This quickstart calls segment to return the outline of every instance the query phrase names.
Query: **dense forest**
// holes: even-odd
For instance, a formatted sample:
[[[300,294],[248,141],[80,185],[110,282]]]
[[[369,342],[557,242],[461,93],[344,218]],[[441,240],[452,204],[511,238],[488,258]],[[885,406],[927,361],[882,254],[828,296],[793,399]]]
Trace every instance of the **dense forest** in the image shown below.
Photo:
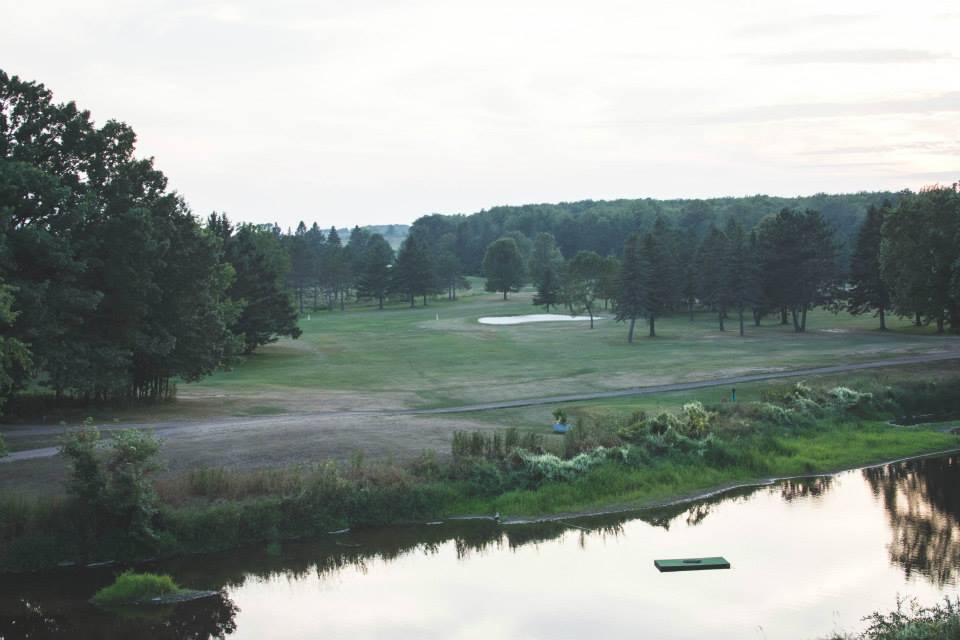
[[[286,290],[287,257],[274,233],[255,228],[207,227],[198,220],[178,194],[168,191],[166,177],[149,160],[134,157],[135,135],[129,126],[112,120],[98,127],[89,114],[72,103],[57,104],[45,86],[0,73],[0,266],[0,398],[15,392],[45,390],[58,398],[83,400],[158,399],[172,396],[174,380],[194,381],[278,335],[297,336],[296,317]]]
[[[627,323],[630,342],[638,319],[645,319],[654,337],[657,318],[677,312],[714,311],[720,330],[734,317],[743,335],[745,324],[771,317],[805,332],[807,311],[817,306],[878,315],[881,329],[889,312],[953,331],[960,330],[960,202],[957,185],[897,193],[878,192],[787,198],[763,196],[701,200],[624,200],[499,207],[467,216],[431,214],[406,225],[338,230],[304,222],[285,232],[276,224],[233,224],[224,213],[196,217],[151,161],[134,157],[136,135],[127,125],[111,120],[100,126],[73,103],[56,103],[44,85],[0,74],[0,402],[16,392],[41,393],[79,402],[172,398],[176,381],[194,381],[282,336],[298,337],[298,313],[343,310],[349,305],[426,304],[438,294],[455,301],[458,291],[470,286],[466,276],[486,276],[486,289],[507,295],[529,283],[536,287],[533,304],[592,315],[598,306],[612,307],[617,320]]]
[[[431,245],[446,235],[453,238],[456,252],[468,273],[479,275],[487,246],[502,236],[513,236],[525,252],[538,233],[545,232],[554,236],[558,248],[567,259],[581,250],[589,250],[605,256],[622,252],[624,239],[635,232],[644,233],[652,228],[658,217],[662,217],[691,242],[700,242],[712,225],[722,229],[731,218],[747,229],[753,228],[766,216],[786,208],[819,211],[836,234],[841,257],[848,257],[858,229],[870,206],[879,206],[885,201],[896,204],[902,194],[887,192],[862,192],[853,194],[830,195],[826,194],[787,198],[762,195],[705,199],[679,199],[673,200],[635,199],[496,207],[470,215],[427,215],[416,220],[411,230]]]

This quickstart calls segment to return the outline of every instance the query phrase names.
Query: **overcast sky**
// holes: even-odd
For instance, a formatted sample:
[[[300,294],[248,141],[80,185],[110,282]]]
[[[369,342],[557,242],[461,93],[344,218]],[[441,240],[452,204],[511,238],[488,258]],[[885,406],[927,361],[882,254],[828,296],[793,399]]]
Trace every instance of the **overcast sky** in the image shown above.
[[[701,197],[766,193],[782,195],[907,188],[960,179],[960,5],[957,1],[889,2],[846,0],[789,2],[673,1],[358,1],[246,2],[77,0],[0,0],[0,69],[47,84],[58,100],[74,100],[101,123],[112,118],[128,122],[139,135],[138,154],[152,157],[197,212],[226,211],[234,220],[279,222],[284,228],[302,218],[325,226],[408,222],[428,212],[467,213],[495,205],[629,197]]]

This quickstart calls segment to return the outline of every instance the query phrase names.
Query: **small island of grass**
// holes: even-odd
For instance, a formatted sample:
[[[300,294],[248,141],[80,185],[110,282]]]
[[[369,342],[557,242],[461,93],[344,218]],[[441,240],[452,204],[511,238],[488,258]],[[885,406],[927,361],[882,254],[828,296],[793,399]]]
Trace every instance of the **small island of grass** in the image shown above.
[[[113,584],[99,590],[92,598],[93,603],[100,606],[112,606],[140,604],[151,602],[158,598],[165,601],[169,598],[177,598],[192,592],[181,587],[168,575],[162,575],[150,573],[138,573],[131,571],[126,571],[118,576]]]

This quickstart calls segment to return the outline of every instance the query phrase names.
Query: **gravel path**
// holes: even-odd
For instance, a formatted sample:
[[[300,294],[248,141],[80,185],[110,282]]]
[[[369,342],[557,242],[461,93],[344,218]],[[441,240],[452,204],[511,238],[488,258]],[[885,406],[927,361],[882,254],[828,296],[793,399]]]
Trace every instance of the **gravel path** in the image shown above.
[[[218,435],[228,431],[259,432],[281,432],[287,429],[300,430],[306,422],[317,420],[335,420],[340,423],[351,418],[377,421],[377,417],[398,419],[405,416],[455,414],[599,399],[647,395],[722,386],[727,386],[780,379],[832,374],[881,368],[939,362],[960,359],[960,353],[937,353],[868,362],[730,376],[694,381],[636,387],[618,390],[556,396],[549,396],[439,408],[355,411],[326,411],[251,418],[226,417],[196,421],[183,421],[152,423],[122,423],[99,426],[102,432],[134,427],[148,429],[165,438],[185,434],[193,436]],[[8,443],[19,437],[38,437],[59,435],[65,428],[61,425],[32,425],[8,427],[2,432]],[[16,451],[0,459],[0,464],[54,456],[57,452],[56,446]]]

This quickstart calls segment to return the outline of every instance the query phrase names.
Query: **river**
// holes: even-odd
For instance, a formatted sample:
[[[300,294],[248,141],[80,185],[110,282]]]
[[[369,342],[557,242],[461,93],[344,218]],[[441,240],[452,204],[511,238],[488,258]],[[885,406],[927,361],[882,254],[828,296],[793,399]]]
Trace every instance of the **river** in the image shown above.
[[[540,524],[500,525],[487,521],[458,521],[350,532],[316,540],[152,563],[138,568],[169,573],[184,586],[219,591],[219,596],[171,607],[119,614],[101,611],[86,602],[97,589],[111,581],[118,568],[83,569],[0,577],[0,638],[339,638],[609,638],[816,639],[832,632],[862,630],[862,617],[875,610],[891,610],[898,595],[929,604],[960,593],[960,456],[946,456],[730,491],[710,498],[671,507]],[[654,559],[722,555],[731,563],[731,569],[659,574]]]

